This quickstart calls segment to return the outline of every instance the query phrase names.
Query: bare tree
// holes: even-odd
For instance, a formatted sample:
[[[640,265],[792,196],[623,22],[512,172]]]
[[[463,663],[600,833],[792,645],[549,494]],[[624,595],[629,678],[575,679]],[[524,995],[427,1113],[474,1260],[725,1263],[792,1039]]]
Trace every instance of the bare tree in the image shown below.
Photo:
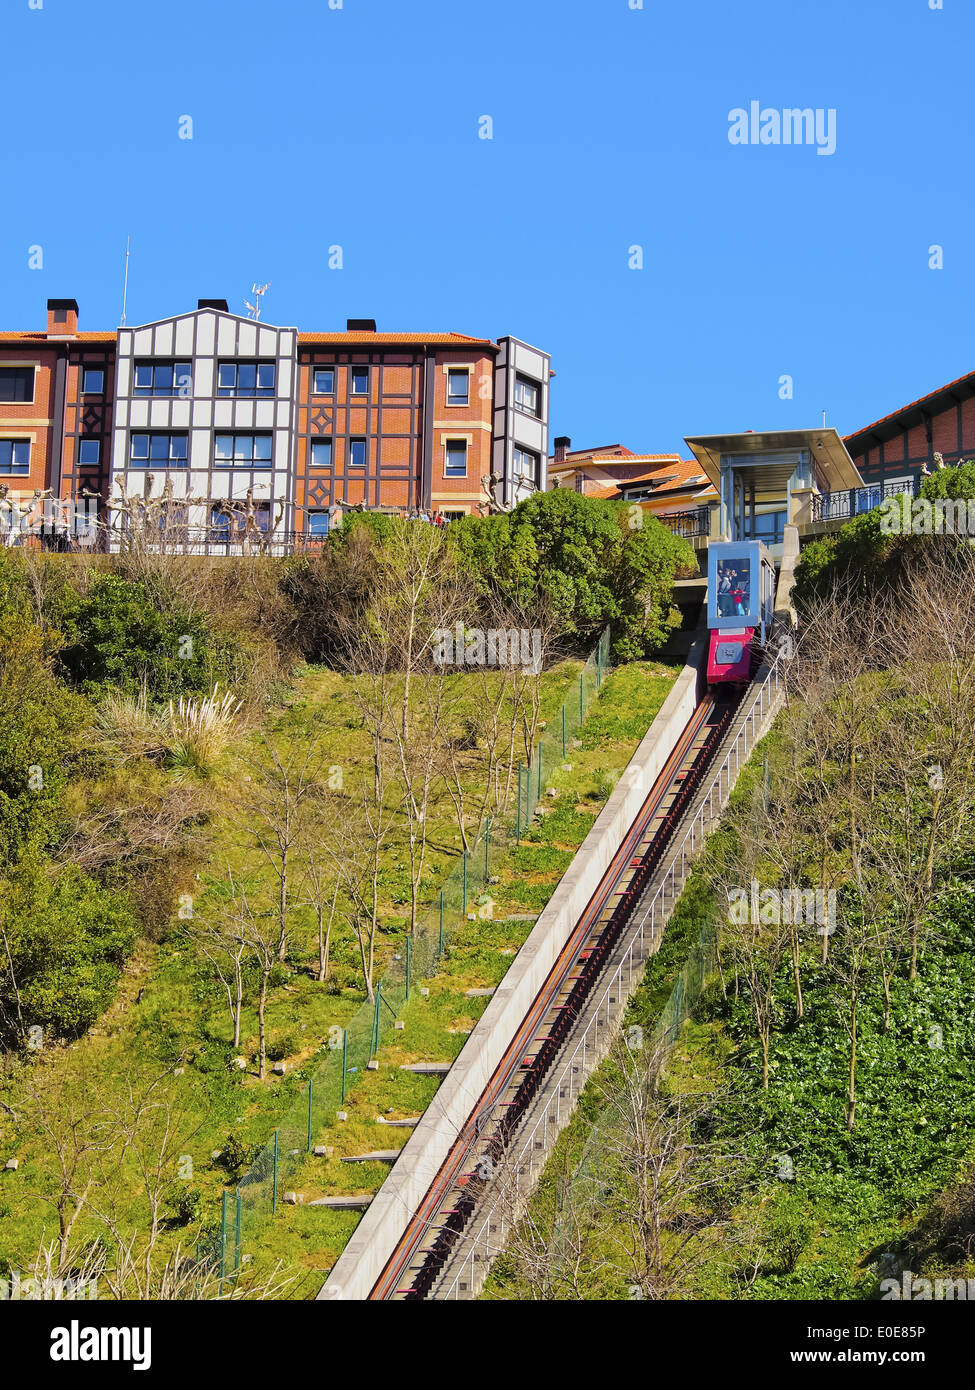
[[[240,1045],[242,1013],[244,998],[244,963],[248,953],[247,941],[241,936],[236,912],[232,908],[211,922],[196,918],[186,925],[186,933],[191,943],[209,963],[225,993],[231,1022],[233,1047]],[[230,888],[233,893],[233,880],[230,876]]]
[[[305,833],[307,818],[315,799],[322,795],[320,782],[321,754],[318,742],[314,741],[304,750],[294,743],[282,757],[270,736],[266,741],[267,764],[250,763],[251,780],[245,784],[241,802],[241,830],[254,844],[273,874],[277,885],[277,916],[278,926],[277,959],[283,961],[287,952],[288,920],[294,854]]]
[[[308,843],[301,852],[300,860],[302,869],[302,900],[314,913],[317,930],[317,956],[316,979],[323,983],[328,977],[331,937],[343,875],[336,869],[334,858],[329,858],[318,843]],[[313,827],[315,841],[327,834],[334,834],[334,826],[324,827],[317,824]]]
[[[82,1053],[60,1052],[49,1059],[42,1054],[21,1071],[21,1122],[36,1135],[48,1162],[46,1176],[50,1181],[36,1191],[37,1200],[53,1208],[58,1227],[57,1246],[59,1272],[68,1268],[72,1236],[99,1178],[102,1165],[108,1166],[109,1155],[117,1159],[123,1142],[113,1117],[88,1074]]]
[[[234,879],[232,873],[228,870],[230,893],[226,919],[228,929],[242,945],[254,966],[257,979],[258,1049],[258,1073],[261,1080],[266,1079],[266,1008],[270,977],[278,961],[279,926],[273,913],[260,911],[254,908],[243,883]]]

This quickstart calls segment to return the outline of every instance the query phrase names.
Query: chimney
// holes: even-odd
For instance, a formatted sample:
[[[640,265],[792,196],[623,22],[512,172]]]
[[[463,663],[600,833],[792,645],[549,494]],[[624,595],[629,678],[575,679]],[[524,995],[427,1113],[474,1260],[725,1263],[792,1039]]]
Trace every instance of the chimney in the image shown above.
[[[554,439],[554,462],[557,463],[564,461],[568,452],[571,450],[571,438],[567,436],[559,436]]]
[[[47,335],[57,337],[72,337],[77,335],[79,307],[75,299],[48,299],[47,304]]]
[[[361,318],[351,318],[347,320],[347,332],[376,332],[376,321],[373,319]]]
[[[198,299],[198,310],[209,309],[225,313],[229,312],[228,303],[225,299]]]

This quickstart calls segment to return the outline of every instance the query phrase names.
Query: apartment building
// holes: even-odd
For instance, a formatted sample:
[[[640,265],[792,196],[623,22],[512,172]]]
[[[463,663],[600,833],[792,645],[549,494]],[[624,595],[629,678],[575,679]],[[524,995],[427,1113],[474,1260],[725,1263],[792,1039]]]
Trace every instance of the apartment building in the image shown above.
[[[954,465],[975,457],[975,371],[935,390],[845,437],[845,444],[865,482],[895,488],[916,483],[918,478],[936,466],[936,455],[940,454],[945,464]]]
[[[45,332],[0,333],[0,481],[12,494],[48,490],[58,499],[99,496],[100,515],[118,541],[134,500],[168,498],[206,550],[227,544],[244,504],[260,529],[278,535],[323,535],[349,506],[456,516],[512,505],[547,483],[550,359],[547,353],[511,336],[494,340],[455,333],[379,332],[374,320],[349,320],[343,332],[305,333],[233,315],[220,299],[199,301],[195,310],[144,325],[102,333],[80,332],[75,300],[49,300]]]

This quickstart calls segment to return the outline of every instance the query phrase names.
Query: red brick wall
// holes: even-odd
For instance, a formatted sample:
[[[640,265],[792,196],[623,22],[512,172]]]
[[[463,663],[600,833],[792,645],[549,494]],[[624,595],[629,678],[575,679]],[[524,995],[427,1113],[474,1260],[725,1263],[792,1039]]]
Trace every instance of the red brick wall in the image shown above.
[[[443,351],[436,354],[435,399],[433,417],[433,447],[431,503],[434,510],[470,512],[485,495],[481,477],[490,473],[492,464],[493,357],[487,353],[472,355],[468,352]],[[468,437],[467,472],[464,478],[445,476],[446,442],[452,437]],[[469,400],[467,407],[447,405],[448,367],[469,367]]]
[[[12,492],[30,492],[37,488],[43,489],[49,486],[55,427],[49,423],[54,417],[55,372],[58,353],[38,339],[37,345],[10,346],[0,341],[0,364],[11,365],[39,363],[34,382],[34,401],[30,403],[0,402],[0,438],[27,437],[31,443],[29,475],[0,475],[0,483],[7,483]]]
[[[325,345],[300,349],[295,527],[304,527],[303,509],[322,507],[342,501],[407,509],[421,506],[425,437],[433,431],[432,507],[467,512],[482,496],[481,474],[490,473],[493,394],[493,355],[453,349],[436,352],[432,411],[424,400],[426,365],[423,351],[358,351]],[[445,443],[451,436],[469,437],[466,478],[444,478]],[[469,404],[465,407],[447,405],[447,366],[470,367]],[[316,438],[332,438],[332,468],[324,471],[311,467],[311,445]],[[314,367],[332,367],[335,373],[335,393],[325,398],[312,394]],[[350,366],[357,363],[370,367],[369,396],[350,395]],[[367,469],[348,468],[348,440],[357,436],[367,439]],[[488,389],[482,398],[481,385],[486,379]]]

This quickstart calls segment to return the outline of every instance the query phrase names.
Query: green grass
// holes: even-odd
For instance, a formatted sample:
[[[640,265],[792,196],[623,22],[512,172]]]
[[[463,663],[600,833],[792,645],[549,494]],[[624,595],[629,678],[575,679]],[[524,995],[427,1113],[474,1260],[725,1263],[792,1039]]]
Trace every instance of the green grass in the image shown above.
[[[206,1226],[214,1224],[222,1191],[236,1182],[210,1153],[233,1143],[254,1151],[302,1103],[307,1078],[318,1067],[330,1028],[345,1026],[363,1003],[353,943],[340,937],[332,947],[333,978],[320,985],[303,968],[312,955],[310,915],[293,913],[294,948],[286,967],[275,974],[267,1012],[269,1039],[298,1043],[285,1076],[259,1081],[251,1064],[243,1074],[229,1064],[236,1053],[252,1059],[256,1046],[256,1014],[245,1007],[241,1047],[232,1048],[227,1007],[208,970],[177,930],[158,946],[144,941],[126,968],[116,1001],[91,1032],[70,1050],[74,1064],[84,1066],[98,1100],[108,1103],[124,1094],[129,1078],[182,1067],[171,1083],[181,1109],[192,1166],[191,1186],[201,1194]],[[509,915],[541,910],[605,799],[607,773],[619,775],[670,688],[676,672],[647,662],[610,673],[577,746],[550,780],[559,796],[546,804],[530,831],[531,842],[492,861],[494,920],[473,920],[462,941],[451,946],[426,999],[416,993],[402,1015],[406,1028],[379,1054],[380,1070],[356,1077],[348,1098],[349,1122],[315,1132],[312,1142],[335,1148],[333,1160],[309,1158],[287,1185],[316,1196],[335,1191],[375,1190],[387,1172],[386,1165],[355,1169],[338,1161],[344,1153],[405,1143],[409,1131],[378,1126],[377,1113],[420,1114],[436,1091],[437,1081],[398,1070],[403,1060],[442,1060],[457,1055],[488,1000],[464,998],[465,989],[496,986],[532,925]],[[233,751],[221,774],[215,802],[233,789],[248,759],[260,758],[267,739],[284,749],[324,736],[328,761],[355,771],[369,755],[345,677],[318,667],[299,672],[284,704],[272,712],[261,730]],[[46,1188],[52,1158],[32,1133],[2,1116],[1,1151],[21,1158],[19,1171],[0,1175],[0,1214],[5,1218],[1,1259],[27,1261],[50,1222],[50,1211],[25,1195]],[[357,1214],[288,1207],[260,1225],[254,1253],[318,1272],[330,1267],[358,1220]],[[219,813],[204,830],[200,848],[206,860],[193,904],[195,914],[205,916],[223,892],[226,866],[238,873],[254,868],[237,823]],[[383,922],[377,976],[403,937],[403,828],[390,844],[384,867]],[[432,809],[425,893],[431,900],[460,852],[461,841],[446,794]],[[542,717],[551,721],[578,679],[579,663],[564,662],[543,678]],[[113,1177],[120,1209],[131,1222],[139,1221],[142,1204],[130,1166],[125,1163]],[[191,1245],[200,1229],[191,1224],[170,1236]],[[56,1052],[44,1061],[57,1069],[65,1059]],[[16,1109],[16,1093],[8,1086],[2,1095]]]

